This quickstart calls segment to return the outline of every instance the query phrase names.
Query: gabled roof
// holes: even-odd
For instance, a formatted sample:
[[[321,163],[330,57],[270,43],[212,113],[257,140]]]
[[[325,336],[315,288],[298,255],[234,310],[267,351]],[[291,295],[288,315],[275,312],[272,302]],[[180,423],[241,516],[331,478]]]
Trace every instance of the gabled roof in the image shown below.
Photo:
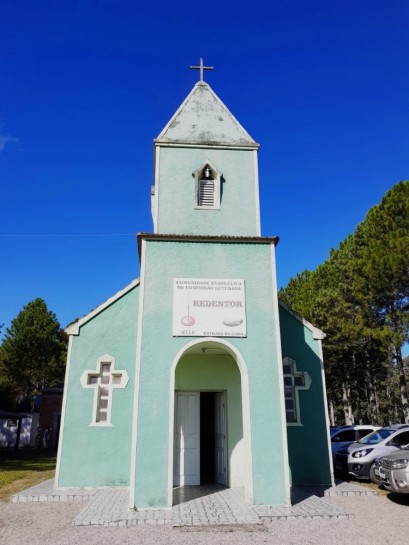
[[[260,147],[240,124],[206,82],[199,81],[154,142],[157,143],[220,145],[224,145],[236,147],[249,147],[253,149]]]
[[[308,329],[312,332],[313,340],[321,340],[325,339],[327,335],[323,331],[316,327],[306,320],[285,303],[279,299],[279,305],[299,321]]]
[[[80,327],[89,321],[104,310],[126,294],[134,288],[140,284],[140,278],[137,278],[130,283],[126,287],[119,291],[110,298],[80,319],[77,320],[68,325],[64,330],[67,335],[79,335]]]

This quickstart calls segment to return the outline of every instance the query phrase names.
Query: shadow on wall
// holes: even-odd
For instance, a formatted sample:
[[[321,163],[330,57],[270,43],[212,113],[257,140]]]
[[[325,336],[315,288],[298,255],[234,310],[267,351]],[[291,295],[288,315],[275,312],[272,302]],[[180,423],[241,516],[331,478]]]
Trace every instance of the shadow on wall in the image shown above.
[[[293,485],[331,485],[331,469],[328,442],[328,436],[322,367],[319,350],[319,341],[313,339],[313,333],[294,315],[284,307],[280,305],[280,316],[282,351],[283,358],[288,357],[296,362],[297,372],[307,372],[311,379],[310,389],[299,390],[295,397],[295,402],[299,404],[300,422],[287,425],[288,450],[291,480]]]

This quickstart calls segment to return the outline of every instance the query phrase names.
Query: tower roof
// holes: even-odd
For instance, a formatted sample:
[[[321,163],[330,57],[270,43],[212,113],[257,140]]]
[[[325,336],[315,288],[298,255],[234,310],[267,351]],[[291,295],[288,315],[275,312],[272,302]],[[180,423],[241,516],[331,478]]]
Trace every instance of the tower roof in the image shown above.
[[[190,144],[215,145],[258,148],[259,146],[240,124],[214,92],[206,82],[200,80],[195,86],[165,127],[155,140],[156,143]]]

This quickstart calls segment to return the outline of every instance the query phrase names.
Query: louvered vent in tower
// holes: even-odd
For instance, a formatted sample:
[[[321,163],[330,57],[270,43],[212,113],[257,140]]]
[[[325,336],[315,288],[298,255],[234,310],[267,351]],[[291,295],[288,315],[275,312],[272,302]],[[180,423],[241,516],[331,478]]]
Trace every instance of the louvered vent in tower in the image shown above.
[[[214,180],[210,179],[200,179],[199,182],[199,194],[198,205],[201,206],[214,207],[215,199],[215,184]]]
[[[192,175],[195,179],[195,207],[198,209],[220,209],[220,186],[222,173],[209,162],[207,161],[199,167]]]

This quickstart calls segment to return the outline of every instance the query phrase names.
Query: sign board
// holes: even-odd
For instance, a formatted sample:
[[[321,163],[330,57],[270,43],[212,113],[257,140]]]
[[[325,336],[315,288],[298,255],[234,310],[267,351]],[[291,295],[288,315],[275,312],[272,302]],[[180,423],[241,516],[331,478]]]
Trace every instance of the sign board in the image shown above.
[[[244,280],[236,279],[209,279],[187,278],[174,278],[173,301],[173,336],[246,337],[245,289]]]

